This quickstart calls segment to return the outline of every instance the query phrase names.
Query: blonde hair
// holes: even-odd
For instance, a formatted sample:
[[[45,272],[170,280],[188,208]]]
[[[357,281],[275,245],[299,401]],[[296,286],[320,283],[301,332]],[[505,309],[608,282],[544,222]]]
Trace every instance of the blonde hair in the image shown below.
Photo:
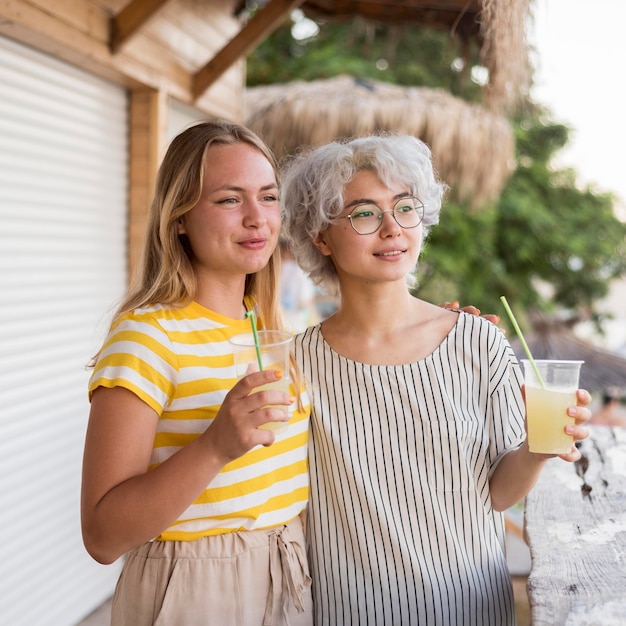
[[[197,295],[197,281],[186,236],[178,233],[179,219],[197,204],[201,196],[205,167],[211,165],[207,161],[207,151],[211,146],[244,143],[253,147],[266,157],[276,172],[277,164],[272,152],[256,134],[243,126],[223,121],[201,122],[187,129],[174,138],[168,148],[158,172],[154,197],[150,210],[140,270],[113,316],[112,328],[122,315],[135,309],[157,304],[183,306],[191,302]],[[244,295],[255,303],[260,327],[281,329],[285,327],[279,304],[280,252],[278,248],[273,252],[266,267],[246,277]]]

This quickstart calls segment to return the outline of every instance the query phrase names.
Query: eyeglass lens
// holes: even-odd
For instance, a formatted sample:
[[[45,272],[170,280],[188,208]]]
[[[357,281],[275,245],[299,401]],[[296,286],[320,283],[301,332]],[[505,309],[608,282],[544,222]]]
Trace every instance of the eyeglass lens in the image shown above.
[[[385,212],[391,212],[380,209],[376,204],[370,203],[356,206],[349,216],[351,224],[358,234],[370,234],[376,232],[381,226]],[[423,217],[423,205],[417,198],[411,197],[400,199],[394,206],[392,214],[398,225],[405,229],[409,228],[413,228],[419,225]]]

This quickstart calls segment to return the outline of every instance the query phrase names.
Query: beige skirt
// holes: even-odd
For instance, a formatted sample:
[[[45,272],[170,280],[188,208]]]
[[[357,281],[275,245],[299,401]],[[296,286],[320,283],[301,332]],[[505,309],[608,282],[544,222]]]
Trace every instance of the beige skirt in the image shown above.
[[[310,626],[312,622],[311,589],[301,519],[297,518],[286,525],[265,530],[231,533],[203,538],[193,541],[160,541],[148,542],[128,554],[113,597],[111,625],[119,626]]]

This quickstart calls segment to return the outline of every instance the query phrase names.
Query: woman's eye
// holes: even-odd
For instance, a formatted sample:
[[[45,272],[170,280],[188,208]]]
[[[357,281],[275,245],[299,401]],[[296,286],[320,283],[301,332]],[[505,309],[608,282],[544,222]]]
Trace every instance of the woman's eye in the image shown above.
[[[262,198],[263,202],[270,203],[276,202],[278,201],[278,197],[275,195],[271,194],[266,196],[265,196]]]
[[[351,213],[352,219],[357,219],[362,218],[360,219],[371,217],[374,215],[374,211],[370,208],[361,208],[363,209],[358,209],[354,211]]]
[[[218,201],[218,204],[223,205],[235,205],[239,202],[237,198],[230,197],[232,198],[225,198]]]
[[[403,204],[397,205],[395,210],[398,212],[403,213],[409,213],[415,211],[415,206],[411,205],[413,204]]]

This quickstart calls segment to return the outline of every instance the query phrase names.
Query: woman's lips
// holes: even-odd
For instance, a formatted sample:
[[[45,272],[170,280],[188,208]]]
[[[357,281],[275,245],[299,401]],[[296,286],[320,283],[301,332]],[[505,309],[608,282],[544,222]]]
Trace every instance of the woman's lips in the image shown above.
[[[407,251],[405,250],[401,250],[396,249],[392,250],[375,253],[374,256],[388,258],[392,258],[396,257],[401,256]]]
[[[256,250],[264,248],[267,243],[267,239],[263,238],[250,238],[252,239],[247,239],[239,242],[239,245],[247,249]]]

